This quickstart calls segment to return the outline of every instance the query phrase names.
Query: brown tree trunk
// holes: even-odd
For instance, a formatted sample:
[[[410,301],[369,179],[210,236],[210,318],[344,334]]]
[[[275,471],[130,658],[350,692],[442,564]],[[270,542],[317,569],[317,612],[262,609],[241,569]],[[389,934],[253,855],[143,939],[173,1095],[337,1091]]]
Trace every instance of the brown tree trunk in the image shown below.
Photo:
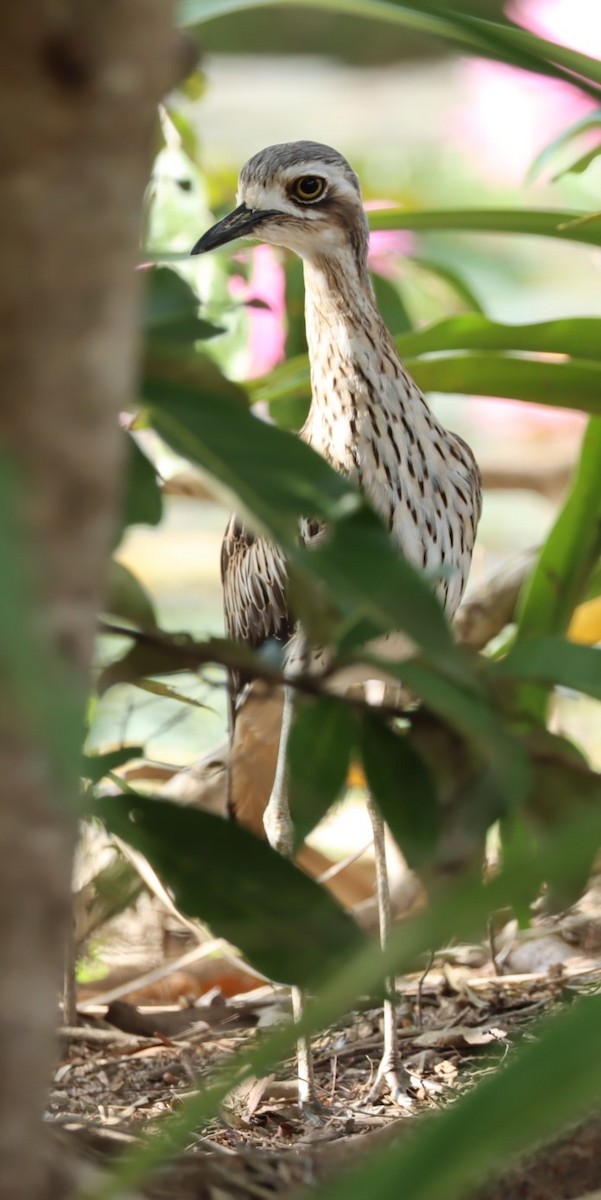
[[[130,401],[136,358],[137,255],[141,202],[151,159],[156,103],[176,76],[170,0],[19,0],[3,5],[0,20],[0,116],[3,134],[0,162],[0,473],[9,459],[17,494],[25,497],[16,514],[22,553],[33,570],[32,652],[37,635],[59,653],[67,672],[66,686],[82,695],[89,669],[96,613],[101,601],[106,560],[118,507],[121,442],[116,413]],[[52,1057],[62,953],[69,917],[71,854],[74,832],[75,780],[55,775],[50,743],[25,704],[9,626],[0,631],[0,1200],[34,1200],[42,1194],[44,1174],[39,1126]],[[0,560],[0,598],[21,565]],[[39,688],[48,684],[42,668]]]

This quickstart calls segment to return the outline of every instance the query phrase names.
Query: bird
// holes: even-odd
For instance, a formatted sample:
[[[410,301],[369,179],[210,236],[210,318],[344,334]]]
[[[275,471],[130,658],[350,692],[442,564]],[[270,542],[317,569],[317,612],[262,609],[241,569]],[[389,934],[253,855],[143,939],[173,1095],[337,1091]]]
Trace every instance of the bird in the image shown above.
[[[481,508],[481,483],[477,464],[468,443],[442,425],[406,369],[378,309],[368,267],[369,230],[358,177],[341,152],[314,141],[295,141],[266,147],[248,160],[240,172],[236,208],[202,235],[190,253],[203,254],[242,237],[289,250],[302,258],[305,290],[305,321],[311,381],[311,406],[299,436],[361,490],[386,525],[391,542],[401,556],[435,580],[435,590],[450,619],[458,606],[467,581]],[[233,515],[225,532],[221,564],[227,635],[257,649],[271,638],[285,647],[288,676],[327,661],[327,647],[312,647],[288,606],[286,561],[281,549]],[[286,748],[294,710],[294,686],[286,686],[275,775],[262,819],[270,843],[284,853],[292,853],[293,828],[287,800]],[[394,991],[390,988],[384,1004],[384,1052],[376,1080],[400,1104],[409,1103],[406,1075],[399,1060]],[[245,713],[253,686],[234,673],[230,680],[230,726],[233,768],[228,799],[233,816],[244,804],[235,776],[236,746],[243,744]],[[373,830],[381,942],[385,944],[391,920],[383,820],[368,791],[367,804]],[[308,1109],[315,1101],[310,1048],[306,1039],[298,1040],[299,1102]],[[328,532],[308,516],[300,520],[300,535],[308,547],[317,544]],[[387,636],[386,654],[399,658],[407,654],[408,640],[401,632]],[[293,988],[293,1012],[296,1020],[302,1011],[302,994]]]

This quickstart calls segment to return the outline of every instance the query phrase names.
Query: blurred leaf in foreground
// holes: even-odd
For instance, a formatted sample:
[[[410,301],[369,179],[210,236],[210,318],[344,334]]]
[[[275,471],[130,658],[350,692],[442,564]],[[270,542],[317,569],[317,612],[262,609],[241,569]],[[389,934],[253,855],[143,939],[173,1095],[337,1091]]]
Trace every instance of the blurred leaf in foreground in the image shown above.
[[[365,943],[353,919],[345,914],[325,890],[242,826],[201,811],[130,793],[97,801],[93,811],[110,830],[144,854],[173,893],[176,905],[186,914],[206,922],[216,932],[241,949],[248,959],[271,979],[299,985],[313,984]]]

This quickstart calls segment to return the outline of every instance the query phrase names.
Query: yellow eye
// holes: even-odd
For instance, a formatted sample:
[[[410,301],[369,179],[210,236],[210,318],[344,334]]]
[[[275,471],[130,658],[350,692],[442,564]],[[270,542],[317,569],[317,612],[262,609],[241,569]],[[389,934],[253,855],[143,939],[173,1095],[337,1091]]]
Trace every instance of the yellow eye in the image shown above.
[[[321,197],[325,189],[325,180],[319,176],[308,175],[299,178],[295,180],[292,186],[292,193],[295,198],[306,203],[314,201]]]

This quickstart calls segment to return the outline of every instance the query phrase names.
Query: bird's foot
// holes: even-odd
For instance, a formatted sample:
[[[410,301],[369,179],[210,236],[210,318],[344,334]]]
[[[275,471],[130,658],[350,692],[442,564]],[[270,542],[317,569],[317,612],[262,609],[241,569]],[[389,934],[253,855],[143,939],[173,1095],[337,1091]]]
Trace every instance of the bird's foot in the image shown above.
[[[413,1109],[415,1101],[412,1094],[414,1088],[409,1074],[399,1061],[392,1062],[387,1056],[381,1060],[376,1077],[367,1097],[368,1103],[380,1098],[386,1093],[395,1105],[407,1111]]]
[[[263,825],[270,845],[285,857],[292,858],[294,851],[294,827],[287,806],[283,808],[278,799],[274,801],[273,794],[263,816]]]
[[[298,1101],[300,1111],[307,1124],[314,1127],[323,1126],[327,1119],[331,1118],[331,1113],[329,1109],[318,1100],[314,1092],[309,1095],[301,1095],[300,1087]]]

